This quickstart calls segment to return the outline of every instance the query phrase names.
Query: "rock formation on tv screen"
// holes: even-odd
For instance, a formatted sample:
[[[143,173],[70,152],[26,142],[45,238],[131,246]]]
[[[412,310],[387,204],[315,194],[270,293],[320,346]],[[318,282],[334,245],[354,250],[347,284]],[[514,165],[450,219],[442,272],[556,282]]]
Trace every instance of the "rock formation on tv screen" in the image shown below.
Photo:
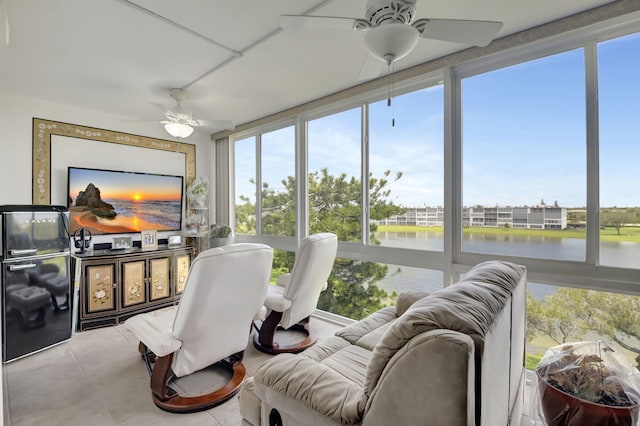
[[[84,191],[80,191],[76,199],[75,205],[78,207],[85,207],[91,210],[91,212],[97,216],[107,218],[114,218],[117,214],[114,209],[113,205],[103,201],[101,198],[100,191],[93,183],[89,183]]]

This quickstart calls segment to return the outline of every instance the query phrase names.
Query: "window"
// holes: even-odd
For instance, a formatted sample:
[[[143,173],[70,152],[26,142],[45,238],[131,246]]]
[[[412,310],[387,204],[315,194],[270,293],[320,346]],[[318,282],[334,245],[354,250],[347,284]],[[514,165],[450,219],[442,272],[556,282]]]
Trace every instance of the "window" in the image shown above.
[[[441,271],[371,262],[361,261],[343,258],[337,258],[331,275],[328,281],[328,289],[321,293],[318,309],[354,319],[361,319],[380,309],[385,306],[394,305],[397,297],[403,291],[434,291],[443,287],[443,275]]]
[[[361,241],[362,233],[361,139],[361,109],[357,108],[309,121],[307,125],[308,143],[308,155],[309,233],[331,231],[338,235],[340,241]]]
[[[586,136],[584,63],[583,52],[579,49],[463,79],[462,83],[463,187],[463,251],[471,252],[569,260],[586,260],[585,221],[571,221],[572,214],[584,212],[586,201]],[[498,208],[503,215],[502,219],[497,216]],[[507,213],[511,213],[513,220],[509,220]]]
[[[598,44],[599,140],[600,166],[600,264],[630,268],[640,268],[638,261],[640,257],[640,197],[635,178],[640,158],[640,122],[637,115],[640,110],[640,87],[634,83],[636,76],[640,75],[640,34],[636,34]]]
[[[617,352],[623,354],[635,367],[640,361],[640,297],[578,288],[559,287],[529,282],[527,286],[527,368],[532,370],[548,348],[565,343],[602,339]]]
[[[318,305],[319,309],[356,319],[364,317],[384,305],[395,303],[396,294],[409,290],[433,291],[455,280],[457,269],[491,259],[514,259],[528,268],[530,280],[542,279],[556,287],[529,282],[529,355],[532,360],[559,341],[602,337],[609,342],[613,340],[636,349],[640,290],[637,274],[640,255],[640,200],[634,188],[635,167],[640,161],[638,108],[640,88],[632,83],[640,71],[640,34],[605,41],[609,28],[573,34],[567,41],[550,40],[496,57],[484,58],[446,70],[445,84],[433,85],[434,75],[420,82],[429,88],[397,95],[390,109],[385,100],[368,103],[372,93],[347,101],[359,106],[318,118],[318,111],[308,111],[314,119],[299,118],[307,133],[291,127],[236,141],[236,194],[237,226],[250,230],[262,222],[265,232],[246,239],[265,242],[280,250],[292,250],[294,221],[308,221],[309,233],[332,231],[340,236],[339,252],[329,284]],[[284,202],[292,184],[294,161],[307,161],[308,212]],[[587,195],[590,206],[599,207],[599,227],[591,222],[587,233]],[[528,61],[494,70],[496,63],[526,57]],[[294,254],[288,251],[273,267],[286,269]],[[609,332],[619,310],[631,320],[616,324],[614,335]],[[449,204],[460,208],[460,215],[444,215]],[[453,231],[444,233],[444,221],[460,216],[460,223],[446,223]],[[294,156],[295,142],[306,153],[308,157]],[[638,17],[624,25],[629,30],[637,30]],[[263,188],[256,202],[256,173]],[[598,81],[592,80],[592,67],[598,63]],[[461,193],[444,193],[445,183]],[[445,86],[451,81],[460,84],[460,91]],[[274,201],[264,197],[265,188],[274,193]],[[450,112],[451,132],[443,133]],[[296,135],[306,133],[306,139],[293,142]],[[598,116],[594,113],[594,99],[599,99]],[[280,216],[302,213],[302,217],[275,217]],[[588,289],[611,289],[608,293]],[[616,25],[615,33],[626,30]],[[618,292],[637,294],[623,297]],[[491,72],[477,71],[490,66]],[[369,222],[371,234],[364,227]]]
[[[262,178],[261,182],[262,188],[261,194],[262,234],[294,236],[295,230],[295,129],[292,125],[285,128],[270,132],[261,135],[261,166]]]
[[[398,295],[404,292],[415,291],[421,291],[432,292],[437,290],[443,288],[444,277],[442,271],[396,265],[387,264],[387,275],[377,283],[378,287],[384,290],[391,295],[395,294]]]
[[[256,228],[256,140],[255,136],[248,138],[236,141],[234,145],[235,153],[235,232],[242,234],[256,234]]]
[[[369,168],[371,177],[370,194],[370,221],[376,226],[375,241],[385,246],[443,251],[444,208],[443,111],[443,88],[441,85],[394,97],[392,106],[388,108],[386,99],[369,105]],[[388,203],[398,206],[400,210],[391,209]],[[384,181],[389,182],[383,186],[379,184]],[[393,117],[396,125],[391,125]]]

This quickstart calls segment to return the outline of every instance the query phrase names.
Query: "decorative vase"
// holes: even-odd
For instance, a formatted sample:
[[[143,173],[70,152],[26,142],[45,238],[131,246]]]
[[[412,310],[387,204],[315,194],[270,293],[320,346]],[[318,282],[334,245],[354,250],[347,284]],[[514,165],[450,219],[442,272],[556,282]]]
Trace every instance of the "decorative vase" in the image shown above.
[[[204,197],[195,197],[189,198],[189,208],[194,209],[206,209],[208,205],[208,201],[206,196],[202,196]]]
[[[227,245],[232,244],[235,240],[235,234],[230,226],[221,224],[212,225],[208,235],[209,241],[209,247],[218,247]]]
[[[206,177],[198,176],[187,188],[186,193],[189,203],[189,208],[194,209],[203,209],[208,207],[208,180]]]
[[[640,405],[630,406],[612,406],[595,403],[578,398],[557,388],[548,382],[536,371],[538,379],[538,389],[542,411],[547,425],[553,426],[635,426],[640,414]]]

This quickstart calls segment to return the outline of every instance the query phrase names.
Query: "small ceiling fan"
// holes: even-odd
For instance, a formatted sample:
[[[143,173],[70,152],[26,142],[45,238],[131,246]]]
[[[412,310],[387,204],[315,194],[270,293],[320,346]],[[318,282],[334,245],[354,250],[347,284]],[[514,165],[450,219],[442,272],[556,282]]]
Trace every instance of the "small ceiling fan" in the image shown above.
[[[343,17],[296,15],[281,15],[280,20],[281,27],[286,30],[293,29],[312,30],[316,29],[329,30],[351,30],[366,31],[365,43],[369,53],[389,66],[394,62],[408,55],[414,48],[420,38],[432,39],[460,43],[475,46],[486,46],[492,41],[503,26],[503,22],[476,20],[442,19],[422,18],[414,21],[416,0],[368,0],[364,19]]]
[[[176,106],[172,109],[168,109],[165,113],[166,120],[160,121],[164,125],[165,129],[171,136],[183,139],[191,135],[196,127],[202,126],[203,127],[214,128],[218,130],[231,130],[235,128],[234,123],[229,120],[202,120],[193,118],[192,113],[187,111],[182,108],[181,103],[187,100],[189,96],[188,92],[184,89],[176,88],[172,88],[169,92],[170,97],[176,101]]]

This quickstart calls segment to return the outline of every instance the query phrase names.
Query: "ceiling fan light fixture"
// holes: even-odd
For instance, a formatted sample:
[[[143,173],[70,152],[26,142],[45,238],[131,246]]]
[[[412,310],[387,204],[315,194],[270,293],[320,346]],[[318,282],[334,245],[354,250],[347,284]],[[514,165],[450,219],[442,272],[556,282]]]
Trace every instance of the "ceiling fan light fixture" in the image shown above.
[[[183,139],[186,138],[192,134],[194,130],[190,125],[176,122],[169,122],[164,124],[164,127],[168,134],[174,137]]]
[[[402,58],[409,54],[415,47],[419,39],[419,34],[418,30],[410,25],[399,23],[390,23],[378,26],[371,29],[365,34],[365,45],[371,54],[389,65],[393,62]]]

